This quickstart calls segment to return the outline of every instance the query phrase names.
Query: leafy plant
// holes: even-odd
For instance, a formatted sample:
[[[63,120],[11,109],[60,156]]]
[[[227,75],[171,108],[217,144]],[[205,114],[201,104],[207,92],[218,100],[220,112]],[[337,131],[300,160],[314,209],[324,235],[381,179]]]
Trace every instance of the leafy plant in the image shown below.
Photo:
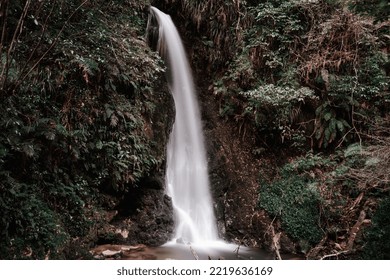
[[[17,182],[6,173],[2,172],[0,176],[2,182],[0,185],[0,209],[2,216],[0,224],[2,229],[1,233],[0,252],[2,258],[44,258],[50,255],[50,257],[58,257],[62,249],[69,240],[69,236],[63,228],[61,224],[61,219],[57,213],[53,211],[44,199],[36,191],[34,185]]]
[[[293,131],[296,118],[300,115],[301,106],[307,101],[316,99],[316,97],[311,89],[305,88],[300,88],[296,89],[285,86],[276,86],[272,84],[268,84],[252,90],[240,93],[241,96],[245,97],[246,102],[244,110],[244,115],[254,119],[255,125],[261,133],[271,133],[275,132],[282,140],[282,141],[291,139],[299,131]]]
[[[318,224],[319,218],[319,197],[314,185],[310,185],[309,181],[304,180],[298,176],[283,177],[279,180],[271,184],[262,184],[260,194],[259,205],[273,215],[281,219],[283,229],[295,240],[306,241],[312,244],[316,243],[322,238],[322,233]]]
[[[249,50],[249,55],[255,68],[263,77],[267,82],[275,83],[281,78],[285,70],[291,62],[291,51],[298,38],[302,36],[308,25],[302,18],[304,12],[301,8],[303,7],[298,1],[264,1],[248,9],[254,20],[254,25],[246,31],[246,37],[248,42],[245,47]]]
[[[346,135],[348,131],[351,127],[348,122],[344,119],[337,116],[336,110],[329,105],[329,103],[325,103],[321,105],[316,109],[316,118],[314,134],[318,144],[318,147],[323,147],[325,148],[336,140]]]
[[[363,258],[368,259],[390,259],[390,242],[389,244],[390,236],[390,219],[388,214],[390,210],[390,200],[388,197],[383,199],[378,208],[372,220],[372,226],[364,232],[367,239],[367,243],[364,249]]]
[[[320,225],[320,215],[321,197],[316,182],[312,177],[308,176],[309,171],[316,167],[326,163],[319,157],[308,156],[292,164],[287,164],[280,169],[280,176],[271,182],[260,181],[259,202],[259,206],[267,211],[274,216],[280,218],[282,224],[282,228],[294,239],[303,243],[308,242],[312,245],[316,244],[322,238],[323,234]]]
[[[350,6],[356,11],[363,14],[366,14],[374,16],[377,21],[384,21],[388,20],[388,16],[390,12],[390,7],[389,3],[385,0],[354,0],[349,3]]]

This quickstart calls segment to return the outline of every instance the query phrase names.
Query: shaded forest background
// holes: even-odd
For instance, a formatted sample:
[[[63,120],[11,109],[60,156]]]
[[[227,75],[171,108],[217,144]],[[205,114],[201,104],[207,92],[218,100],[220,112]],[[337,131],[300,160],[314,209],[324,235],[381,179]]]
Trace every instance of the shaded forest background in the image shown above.
[[[152,4],[171,14],[183,37],[197,80],[211,156],[224,157],[225,162],[240,163],[240,155],[229,158],[222,152],[224,131],[232,132],[239,142],[238,152],[248,154],[247,158],[268,163],[250,166],[256,176],[251,196],[254,201],[253,212],[264,214],[258,235],[235,227],[227,215],[217,214],[226,239],[263,247],[275,253],[294,253],[309,258],[353,258],[390,259],[390,223],[389,216],[390,144],[389,45],[390,39],[389,4],[382,0],[345,1],[331,0],[286,0],[264,1],[214,0],[173,0],[147,1],[125,0],[98,1],[62,0],[1,0],[0,5],[0,110],[0,259],[91,258],[89,250],[97,244],[107,242],[145,243],[158,246],[168,240],[172,224],[148,203],[139,203],[147,191],[149,198],[159,197],[169,206],[169,198],[148,190],[162,189],[167,138],[172,124],[173,106],[165,81],[165,67],[158,55],[148,47],[145,38],[148,5]],[[136,238],[146,229],[133,225],[141,222],[143,212],[155,218],[159,236],[147,235],[145,240]],[[117,219],[126,220],[130,214],[139,215],[126,225],[137,229],[119,233],[111,228]],[[216,178],[214,196],[220,197],[230,183]],[[229,171],[228,164],[215,167],[211,161],[211,175]],[[236,191],[245,192],[247,187],[244,175]],[[220,137],[221,143],[213,142],[213,137]],[[239,208],[241,202],[231,200]]]

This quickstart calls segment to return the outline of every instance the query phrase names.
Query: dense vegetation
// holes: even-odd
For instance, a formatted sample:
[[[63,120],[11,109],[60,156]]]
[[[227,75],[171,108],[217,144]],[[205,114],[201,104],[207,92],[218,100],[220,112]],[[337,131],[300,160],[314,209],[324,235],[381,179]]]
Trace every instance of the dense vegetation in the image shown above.
[[[239,135],[254,134],[255,142],[250,152],[256,157],[279,156],[280,162],[272,176],[259,170],[258,208],[266,210],[272,221],[294,241],[306,257],[388,258],[390,234],[388,213],[389,207],[390,158],[389,31],[389,4],[384,0],[345,1],[331,0],[246,0],[159,0],[153,1],[121,0],[99,1],[55,0],[1,0],[0,8],[0,148],[0,258],[80,258],[80,248],[88,249],[96,240],[94,235],[103,217],[101,209],[110,203],[106,195],[123,196],[133,187],[141,187],[143,179],[161,172],[163,167],[165,135],[170,121],[158,109],[170,106],[164,84],[164,68],[158,56],[147,47],[144,38],[147,14],[145,9],[150,2],[171,14],[180,27],[184,38],[193,38],[190,53],[193,64],[203,70],[207,98],[219,104],[220,121],[235,124]]]
[[[256,140],[252,151],[257,157],[278,156],[282,159],[275,175],[260,171],[258,208],[267,210],[275,224],[280,223],[281,229],[299,244],[299,250],[309,258],[353,257],[388,258],[386,251],[390,234],[384,213],[389,201],[389,112],[390,106],[389,83],[389,4],[383,0],[363,1],[300,0],[228,1],[209,0],[205,1],[166,1],[170,4],[163,7],[170,11],[181,10],[176,20],[191,19],[186,21],[187,36],[198,38],[198,43],[192,48],[206,57],[192,56],[197,66],[206,64],[213,84],[211,92],[220,105],[220,116],[235,123],[242,140],[248,134],[254,135]]]
[[[149,50],[143,39],[145,23],[144,5],[135,1],[29,1],[2,1],[0,8],[1,32],[0,59],[0,108],[2,115],[0,122],[0,226],[1,230],[0,258],[40,258],[75,257],[69,247],[91,233],[99,221],[99,208],[104,200],[103,193],[122,195],[132,186],[136,186],[143,178],[160,169],[165,148],[159,146],[158,139],[151,132],[157,126],[151,122],[156,108],[167,93],[162,90],[153,92],[162,79],[164,70],[158,56]]]

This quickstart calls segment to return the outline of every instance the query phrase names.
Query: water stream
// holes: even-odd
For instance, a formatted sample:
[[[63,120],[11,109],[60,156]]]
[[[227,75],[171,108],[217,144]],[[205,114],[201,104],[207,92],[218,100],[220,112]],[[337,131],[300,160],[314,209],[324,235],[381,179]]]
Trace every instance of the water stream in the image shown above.
[[[237,257],[238,245],[228,244],[219,239],[210,191],[210,185],[208,175],[208,169],[200,113],[192,76],[184,48],[178,32],[170,16],[151,6],[147,31],[156,33],[157,41],[157,50],[165,61],[168,68],[168,84],[174,100],[176,113],[173,127],[167,149],[167,161],[166,178],[167,194],[171,197],[175,215],[175,231],[173,240],[159,248],[160,253],[165,256],[173,258],[192,258],[196,255],[200,258],[226,256],[230,259]],[[247,259],[254,253],[249,253],[250,249],[242,247],[240,249],[241,258],[247,253]],[[264,252],[260,258],[265,258]]]
[[[170,77],[169,86],[175,102],[176,116],[167,149],[167,160],[166,179],[167,193],[172,199],[176,220],[175,239],[179,239],[185,242],[198,243],[205,243],[218,240],[218,236],[209,185],[208,170],[200,115],[191,72],[184,48],[178,32],[170,16],[151,6],[151,13],[157,19],[159,27],[159,38],[157,44],[157,49],[168,64]]]

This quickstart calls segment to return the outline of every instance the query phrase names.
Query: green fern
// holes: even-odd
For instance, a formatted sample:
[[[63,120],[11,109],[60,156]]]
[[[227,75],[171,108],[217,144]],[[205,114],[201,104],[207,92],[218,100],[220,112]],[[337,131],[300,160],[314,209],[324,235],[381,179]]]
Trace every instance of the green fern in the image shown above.
[[[316,109],[316,120],[315,124],[314,133],[315,139],[319,148],[327,148],[331,144],[335,142],[345,136],[347,132],[351,127],[347,121],[337,116],[336,110],[330,106],[327,101]]]

